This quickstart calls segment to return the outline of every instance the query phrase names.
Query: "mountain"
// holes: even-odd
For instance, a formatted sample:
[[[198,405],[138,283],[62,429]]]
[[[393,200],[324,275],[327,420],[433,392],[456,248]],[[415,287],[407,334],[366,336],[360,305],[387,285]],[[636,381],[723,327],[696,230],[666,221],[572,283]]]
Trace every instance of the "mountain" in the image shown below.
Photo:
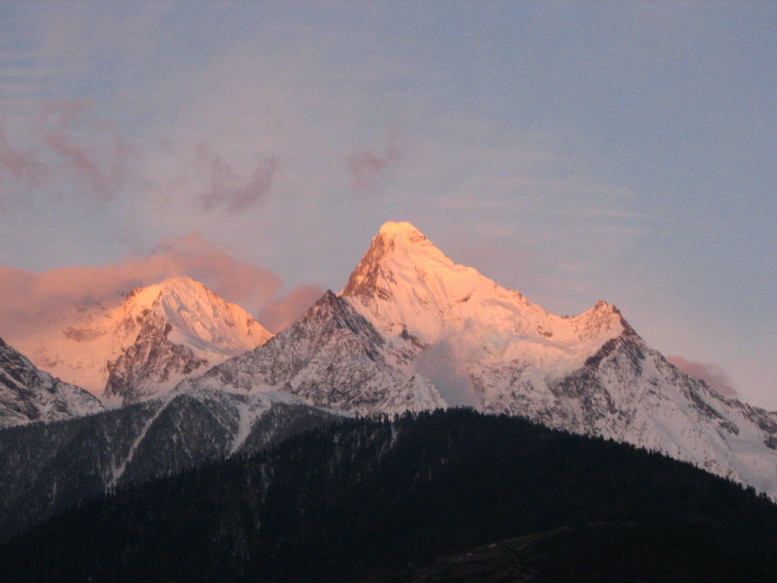
[[[46,422],[66,419],[98,412],[102,410],[101,402],[92,395],[78,387],[65,383],[38,369],[25,357],[0,338],[0,428],[18,425],[36,421]]]
[[[0,581],[229,581],[233,582],[480,581],[726,581],[773,582],[777,576],[777,507],[764,498],[689,465],[624,444],[555,431],[519,418],[454,409],[405,415],[398,419],[353,419],[307,432],[260,452],[121,491],[103,500],[92,500],[0,546]],[[471,554],[432,563],[435,558],[466,551],[480,554],[479,561]],[[455,562],[459,577],[444,568]],[[488,543],[491,558],[477,549]]]
[[[180,391],[202,388],[247,391],[283,391],[296,395],[312,405],[354,414],[397,413],[409,410],[423,410],[443,407],[447,404],[429,380],[419,375],[407,375],[389,364],[385,357],[385,342],[372,325],[346,302],[328,291],[296,322],[278,334],[261,347],[229,360],[211,369],[203,375],[186,379],[176,388]]]
[[[288,394],[259,393],[250,395],[208,390],[194,390],[180,394],[169,393],[157,398],[62,422],[21,426],[0,431],[0,539],[6,538],[68,508],[75,506],[90,498],[217,461],[236,455],[247,455],[282,441],[304,430],[338,421],[340,417],[307,406]],[[94,397],[84,392],[86,396],[96,402]]]
[[[111,402],[130,403],[168,391],[187,375],[204,371],[212,366],[264,343],[272,336],[244,310],[235,304],[228,303],[200,283],[186,277],[175,277],[147,287],[134,290],[110,305],[96,304],[80,309],[75,316],[60,322],[52,329],[29,342],[26,352],[38,366]]]
[[[485,383],[472,394],[461,387],[445,387],[459,374],[469,381],[474,371],[461,369],[476,361],[486,367],[519,362],[523,369],[521,379],[524,387],[543,383],[546,376],[563,376],[576,370],[608,340],[631,330],[616,308],[601,302],[586,312],[572,318],[553,315],[524,298],[519,292],[502,288],[473,269],[455,264],[409,223],[385,223],[340,294],[358,312],[373,324],[387,344],[387,351],[394,365],[406,371],[417,370],[432,377],[440,376],[440,390],[448,390],[448,401],[458,398],[487,408],[497,408],[503,392],[490,390],[492,383]]]
[[[447,401],[473,405],[483,411],[523,416],[549,426],[584,434],[606,437],[658,451],[777,496],[777,414],[724,398],[701,381],[682,373],[643,341],[615,307],[602,302],[574,317],[559,317],[526,300],[520,293],[500,287],[471,268],[456,265],[409,223],[388,223],[383,226],[341,294],[382,336],[397,368],[429,376]]]
[[[300,320],[265,345],[185,381],[180,388],[199,386],[212,388],[225,387],[248,391],[287,390],[311,404],[357,414],[384,413],[448,406],[470,406],[481,411],[522,416],[548,426],[582,434],[610,438],[667,454],[777,497],[777,414],[723,397],[700,380],[683,373],[645,343],[617,309],[603,301],[574,317],[553,315],[513,290],[505,289],[469,267],[455,264],[410,223],[385,223],[339,295],[329,292]]]

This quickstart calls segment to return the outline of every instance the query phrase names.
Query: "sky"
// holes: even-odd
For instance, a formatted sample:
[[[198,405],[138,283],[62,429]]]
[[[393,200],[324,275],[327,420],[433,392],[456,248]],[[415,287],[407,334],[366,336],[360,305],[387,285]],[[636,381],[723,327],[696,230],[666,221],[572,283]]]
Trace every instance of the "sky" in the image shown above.
[[[326,289],[340,291],[383,221],[410,221],[449,256],[557,314],[578,314],[602,299],[615,305],[646,342],[683,367],[709,377],[724,392],[777,411],[777,2],[432,2],[57,2],[0,0],[0,336],[12,343],[39,318],[70,302],[85,304],[175,275],[190,275],[250,311],[271,330],[284,327]]]

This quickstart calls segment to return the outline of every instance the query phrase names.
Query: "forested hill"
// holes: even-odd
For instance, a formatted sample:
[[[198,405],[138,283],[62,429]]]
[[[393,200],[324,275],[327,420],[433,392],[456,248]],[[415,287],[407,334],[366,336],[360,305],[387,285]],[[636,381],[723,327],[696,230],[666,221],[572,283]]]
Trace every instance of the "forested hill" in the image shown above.
[[[679,462],[626,445],[557,432],[517,418],[483,415],[465,409],[406,415],[396,420],[353,420],[300,435],[266,451],[128,489],[110,497],[92,501],[22,535],[0,548],[0,578],[5,581],[398,581],[423,579],[416,570],[434,558],[511,538],[554,531],[576,535],[550,537],[552,552],[531,556],[511,551],[512,570],[534,580],[619,581],[632,569],[644,581],[777,580],[777,507],[753,492]],[[585,569],[569,557],[585,557]],[[468,580],[490,580],[484,573]]]

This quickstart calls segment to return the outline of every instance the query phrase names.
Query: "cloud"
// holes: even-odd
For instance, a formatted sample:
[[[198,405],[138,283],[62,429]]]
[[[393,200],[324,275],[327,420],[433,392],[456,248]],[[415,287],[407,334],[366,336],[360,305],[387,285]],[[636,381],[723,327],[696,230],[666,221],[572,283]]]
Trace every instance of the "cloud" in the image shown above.
[[[447,403],[452,406],[479,406],[479,400],[472,388],[470,380],[466,374],[460,367],[462,360],[461,351],[454,340],[441,339],[428,347],[421,353],[415,362],[414,371],[430,379]]]
[[[77,185],[78,193],[103,201],[111,200],[129,183],[134,174],[133,164],[140,156],[140,150],[121,136],[113,126],[94,118],[90,113],[95,107],[93,102],[85,100],[63,100],[43,103],[40,107],[36,126],[24,132],[27,145],[16,144],[4,130],[0,129],[0,167],[3,177],[0,181],[1,192],[7,196],[12,192],[35,190],[48,184],[62,188],[70,179]]]
[[[184,237],[164,239],[147,257],[139,261],[144,267],[148,266],[150,273],[157,279],[168,276],[186,275],[199,281],[229,301],[237,303],[249,311],[255,313],[273,299],[278,292],[282,284],[281,278],[271,271],[245,262],[233,257],[226,251],[207,241],[199,234],[195,232]]]
[[[69,171],[86,192],[105,200],[113,198],[127,183],[131,172],[130,168],[133,160],[139,156],[139,150],[120,136],[112,125],[88,119],[87,113],[94,108],[94,103],[84,100],[63,100],[43,104],[41,119],[41,140],[52,156],[54,163]]]
[[[154,159],[161,157],[172,161],[173,166],[166,168],[161,176],[146,166],[145,173],[138,163],[143,156],[141,149],[118,132],[115,126],[97,116],[97,105],[91,100],[77,99],[44,102],[38,106],[36,120],[27,124],[13,136],[0,125],[0,202],[10,202],[16,193],[27,193],[48,185],[57,191],[68,191],[101,202],[109,202],[132,185],[143,185],[143,189],[164,192],[172,184],[180,184],[200,192],[201,208],[208,212],[221,206],[233,211],[241,211],[264,199],[272,192],[279,164],[275,156],[260,157],[251,171],[241,173],[229,162],[215,153],[207,142],[201,140],[194,148],[194,156],[184,160],[191,152],[191,146],[178,149],[169,137],[158,138]],[[186,177],[170,179],[175,168],[186,168]]]
[[[87,193],[94,194],[105,200],[113,198],[126,184],[130,174],[131,161],[138,156],[138,150],[121,137],[112,126],[88,120],[86,114],[95,106],[90,101],[75,101],[57,101],[44,104],[41,119],[42,130],[41,135],[42,141],[53,155],[55,162],[71,172],[79,184]]]
[[[257,320],[270,331],[276,333],[282,330],[292,323],[322,296],[325,290],[319,286],[303,285],[290,290],[288,294],[264,308],[258,314]]]
[[[50,179],[48,167],[40,161],[38,153],[32,149],[24,149],[14,146],[10,141],[4,129],[0,126],[0,192],[8,193],[17,190],[23,191],[32,188],[38,188]]]
[[[270,192],[272,188],[274,173],[278,165],[277,160],[273,157],[267,157],[259,160],[253,172],[247,175],[243,175],[235,171],[230,165],[214,154],[206,143],[202,142],[196,147],[196,159],[203,168],[209,183],[208,189],[202,198],[203,208],[207,211],[222,205],[233,211],[244,210],[249,206],[265,198]]]
[[[425,348],[414,362],[413,371],[430,379],[448,404],[454,406],[471,406],[476,407],[480,405],[480,397],[474,389],[466,369],[467,365],[478,361],[483,357],[480,348],[465,339],[483,335],[485,331],[483,324],[471,319],[461,323],[461,328],[457,330],[450,330],[443,336]]]
[[[678,356],[667,356],[667,361],[674,365],[683,372],[689,375],[700,379],[705,382],[712,388],[725,397],[732,398],[736,398],[739,396],[738,391],[734,388],[732,380],[722,367],[716,364],[691,361]]]
[[[345,158],[348,170],[352,178],[352,193],[357,194],[372,194],[380,191],[381,181],[387,169],[394,163],[401,159],[403,154],[398,131],[393,127],[389,133],[388,140],[381,153],[377,153],[375,149],[370,147],[362,147]]]
[[[129,256],[122,261],[96,267],[78,266],[35,272],[9,267],[0,267],[0,336],[21,350],[28,349],[35,336],[56,327],[58,321],[73,314],[79,308],[99,302],[107,305],[117,302],[132,289],[156,283],[168,277],[185,275],[202,282],[226,300],[240,305],[253,314],[266,313],[270,319],[270,326],[276,329],[285,325],[300,315],[318,295],[319,288],[308,286],[292,289],[284,298],[277,297],[283,281],[272,271],[246,263],[205,240],[196,232],[185,237],[165,239],[147,256]]]

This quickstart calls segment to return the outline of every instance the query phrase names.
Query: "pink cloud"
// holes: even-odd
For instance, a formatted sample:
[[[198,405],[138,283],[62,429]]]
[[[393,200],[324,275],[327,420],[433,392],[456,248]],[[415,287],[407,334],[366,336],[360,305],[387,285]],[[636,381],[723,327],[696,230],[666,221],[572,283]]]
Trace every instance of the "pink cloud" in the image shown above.
[[[267,306],[259,312],[257,320],[269,330],[274,333],[281,331],[296,320],[326,292],[322,287],[305,285],[294,288],[285,296]]]
[[[157,279],[178,275],[185,275],[202,282],[208,287],[229,301],[237,303],[249,311],[255,313],[273,299],[282,285],[281,278],[271,271],[245,262],[235,258],[223,249],[207,241],[198,233],[194,232],[184,237],[164,239],[141,263],[150,267],[151,275]]]
[[[227,300],[242,306],[253,314],[263,313],[269,318],[268,328],[279,329],[295,319],[320,295],[320,288],[305,286],[291,290],[284,298],[277,297],[283,281],[272,271],[252,265],[234,257],[224,250],[193,233],[185,237],[166,239],[147,256],[129,256],[122,261],[97,267],[69,267],[40,272],[33,272],[10,267],[0,267],[0,337],[22,349],[27,339],[47,329],[59,319],[84,306],[99,302],[108,304],[117,301],[132,289],[152,284],[172,276],[186,275],[200,281]]]
[[[738,391],[734,388],[732,380],[726,372],[718,365],[710,363],[703,363],[688,360],[678,356],[668,356],[667,361],[674,365],[683,372],[689,375],[700,379],[707,383],[708,385],[722,395],[729,398],[738,398]]]
[[[17,191],[22,194],[50,185],[55,192],[69,191],[102,202],[112,201],[133,183],[159,187],[158,178],[141,174],[138,162],[142,156],[140,149],[120,134],[114,125],[98,118],[96,104],[88,100],[62,100],[41,104],[36,127],[27,128],[26,134],[14,138],[0,126],[0,204],[11,202]],[[278,166],[278,159],[270,155],[259,158],[250,172],[239,172],[231,163],[215,153],[205,141],[194,147],[195,175],[204,183],[198,200],[206,212],[221,207],[234,211],[241,211],[265,199],[272,192]],[[161,138],[157,143],[160,153],[177,156],[173,142]]]
[[[402,149],[398,131],[393,127],[389,134],[388,141],[380,154],[372,147],[364,147],[357,150],[345,158],[348,169],[352,177],[352,190],[354,194],[371,194],[379,191],[382,178],[389,166],[401,159],[402,155]]]
[[[204,166],[209,182],[209,187],[202,199],[203,209],[211,210],[222,205],[233,211],[243,210],[252,204],[262,200],[269,194],[272,188],[274,173],[277,167],[277,160],[273,157],[264,158],[259,160],[253,172],[248,175],[243,175],[237,172],[227,163],[212,153],[211,149],[203,142],[196,147],[196,157],[199,164]]]

